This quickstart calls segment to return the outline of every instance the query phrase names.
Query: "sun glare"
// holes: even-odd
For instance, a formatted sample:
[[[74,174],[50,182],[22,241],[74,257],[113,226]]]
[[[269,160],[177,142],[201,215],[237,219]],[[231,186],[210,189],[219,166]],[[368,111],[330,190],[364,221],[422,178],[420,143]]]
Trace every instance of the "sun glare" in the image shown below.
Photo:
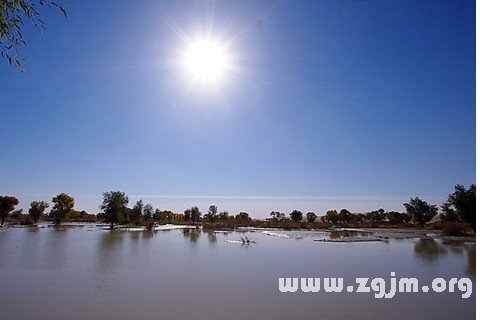
[[[195,80],[199,80],[205,82],[216,82],[224,76],[229,66],[228,56],[224,47],[217,42],[207,39],[200,39],[191,42],[186,49],[184,55],[183,64],[189,76]]]

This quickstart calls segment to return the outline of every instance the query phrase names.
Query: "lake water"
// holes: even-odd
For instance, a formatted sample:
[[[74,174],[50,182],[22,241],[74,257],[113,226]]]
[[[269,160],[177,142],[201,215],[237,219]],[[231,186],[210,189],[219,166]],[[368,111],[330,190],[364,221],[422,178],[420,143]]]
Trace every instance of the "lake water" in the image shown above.
[[[147,231],[107,231],[85,226],[81,228],[5,228],[0,231],[0,319],[239,319],[475,319],[475,285],[470,299],[462,299],[459,291],[452,293],[398,293],[391,299],[374,299],[374,293],[303,293],[281,293],[278,289],[278,277],[343,277],[346,284],[354,284],[355,277],[382,277],[390,281],[390,272],[396,272],[396,277],[417,277],[421,284],[429,284],[434,278],[441,277],[446,279],[468,277],[475,283],[475,245],[447,246],[435,242],[417,239],[391,240],[387,242],[349,243],[328,243],[312,241],[321,234],[302,232],[280,232],[290,238],[267,235],[260,231],[244,233],[236,232],[224,233],[202,232],[195,230]],[[246,235],[256,244],[245,245],[226,241],[235,241]]]

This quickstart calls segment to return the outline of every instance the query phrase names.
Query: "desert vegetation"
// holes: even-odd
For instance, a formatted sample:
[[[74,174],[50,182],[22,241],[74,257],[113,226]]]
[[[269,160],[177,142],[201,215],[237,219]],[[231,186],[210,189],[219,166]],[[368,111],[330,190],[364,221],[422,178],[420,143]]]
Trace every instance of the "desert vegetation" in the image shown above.
[[[138,200],[132,207],[128,207],[129,201],[128,197],[124,192],[116,191],[105,192],[97,214],[90,214],[84,211],[78,211],[74,208],[75,202],[74,197],[66,193],[61,193],[52,198],[52,209],[46,214],[46,209],[50,207],[48,202],[41,200],[31,202],[28,214],[24,214],[22,209],[15,209],[19,202],[15,196],[0,196],[0,214],[2,225],[5,221],[9,224],[35,225],[40,221],[47,221],[59,226],[64,221],[87,222],[97,222],[108,223],[112,230],[116,227],[144,226],[147,230],[159,224],[186,224],[200,226],[206,229],[232,229],[238,227],[280,228],[287,229],[324,229],[334,227],[369,228],[416,228],[441,229],[447,236],[461,236],[475,231],[476,213],[475,201],[476,197],[476,188],[474,184],[467,188],[461,185],[455,185],[453,193],[448,195],[447,199],[439,208],[435,205],[430,204],[418,197],[412,198],[404,204],[405,212],[387,211],[382,208],[376,210],[364,212],[352,212],[344,208],[338,211],[334,209],[329,210],[320,216],[311,211],[305,214],[299,210],[294,210],[288,214],[277,211],[271,211],[265,219],[252,219],[247,212],[240,212],[236,214],[231,214],[227,211],[219,211],[217,206],[213,204],[209,206],[204,215],[196,205],[188,208],[182,213],[159,209],[148,203],[144,205],[143,200]]]

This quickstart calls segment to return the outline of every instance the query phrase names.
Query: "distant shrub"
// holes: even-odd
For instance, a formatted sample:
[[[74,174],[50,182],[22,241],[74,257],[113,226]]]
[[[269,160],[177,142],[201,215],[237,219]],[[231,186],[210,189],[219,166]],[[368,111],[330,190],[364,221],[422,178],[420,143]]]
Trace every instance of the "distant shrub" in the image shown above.
[[[28,225],[32,225],[36,223],[35,222],[33,218],[29,216],[27,216],[24,221],[24,224]]]
[[[146,221],[145,225],[145,229],[148,230],[152,230],[155,224],[155,223],[153,219],[150,219]]]
[[[461,236],[465,235],[465,229],[461,224],[457,223],[446,223],[443,227],[443,234],[446,236]]]
[[[21,215],[17,220],[20,225],[33,225],[35,223],[33,218],[31,216],[27,215]]]
[[[143,222],[143,217],[140,215],[139,215],[135,217],[133,223],[134,225],[139,226],[143,225],[144,221]]]

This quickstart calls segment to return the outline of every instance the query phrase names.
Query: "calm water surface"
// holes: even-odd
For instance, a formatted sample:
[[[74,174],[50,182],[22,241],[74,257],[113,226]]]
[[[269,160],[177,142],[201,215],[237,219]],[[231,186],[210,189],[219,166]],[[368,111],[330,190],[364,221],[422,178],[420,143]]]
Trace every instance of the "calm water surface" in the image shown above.
[[[319,234],[282,232],[292,238],[275,237],[257,232],[241,233],[237,232],[225,233],[174,230],[153,232],[137,231],[106,231],[93,228],[45,228],[41,229],[7,228],[0,231],[0,319],[256,319],[475,319],[475,291],[469,299],[461,299],[461,293],[399,293],[392,299],[375,299],[372,293],[279,293],[278,277],[344,277],[346,282],[354,283],[354,277],[382,277],[389,281],[391,272],[396,272],[397,277],[417,277],[421,283],[429,284],[434,278],[469,277],[475,283],[475,246],[447,246],[419,239],[393,240],[388,242],[350,243],[325,243],[312,241]],[[256,240],[256,244],[246,245],[231,243],[224,240],[238,240],[244,235]]]

